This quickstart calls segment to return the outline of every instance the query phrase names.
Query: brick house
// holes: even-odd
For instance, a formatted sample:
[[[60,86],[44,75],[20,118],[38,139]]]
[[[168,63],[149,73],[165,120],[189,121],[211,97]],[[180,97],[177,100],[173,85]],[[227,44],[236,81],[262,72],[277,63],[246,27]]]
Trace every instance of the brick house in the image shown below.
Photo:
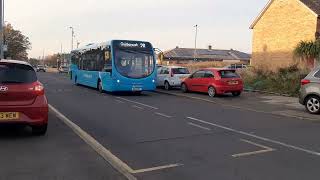
[[[197,62],[209,62],[207,61],[214,62],[221,62],[227,64],[250,64],[251,55],[246,53],[231,49],[232,50],[220,50],[214,49],[210,46],[209,45],[208,49],[203,49],[185,48],[181,48],[177,47],[173,49],[164,52],[162,58],[165,64],[185,64],[195,62],[195,58]]]
[[[273,69],[274,68],[285,67],[296,62],[297,58],[294,55],[293,51],[299,42],[304,41],[314,40],[319,37],[320,27],[320,20],[319,16],[320,12],[320,0],[270,0],[260,14],[254,21],[250,28],[253,29],[253,37],[252,58],[251,65],[256,66],[262,66]],[[309,66],[314,66],[315,60],[309,60],[307,64]]]

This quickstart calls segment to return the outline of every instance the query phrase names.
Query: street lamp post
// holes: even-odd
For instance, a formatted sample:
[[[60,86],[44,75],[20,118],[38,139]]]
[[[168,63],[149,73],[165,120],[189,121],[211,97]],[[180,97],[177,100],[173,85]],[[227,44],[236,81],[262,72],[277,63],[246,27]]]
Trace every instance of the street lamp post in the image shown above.
[[[194,61],[198,60],[197,59],[197,43],[198,29],[198,25],[193,26],[195,27],[195,43],[194,56]]]
[[[71,51],[72,51],[74,46],[72,45],[74,45],[74,41],[75,35],[74,29],[71,25],[69,28],[71,29],[71,36],[72,34],[71,41]]]

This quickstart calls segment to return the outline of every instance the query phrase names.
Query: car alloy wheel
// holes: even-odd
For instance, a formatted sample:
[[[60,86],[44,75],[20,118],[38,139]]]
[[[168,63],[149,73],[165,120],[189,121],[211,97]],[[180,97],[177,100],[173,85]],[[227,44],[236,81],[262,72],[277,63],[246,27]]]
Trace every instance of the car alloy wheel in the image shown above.
[[[166,90],[170,90],[170,86],[169,82],[166,81],[164,85],[165,89]]]
[[[188,92],[188,88],[187,88],[186,84],[183,83],[181,87],[181,88],[184,93]]]
[[[320,113],[320,98],[318,97],[313,96],[309,98],[306,103],[306,107],[309,112],[313,114],[317,114]]]
[[[208,95],[211,97],[215,97],[216,96],[216,92],[215,88],[211,86],[212,87],[209,87],[208,91]]]
[[[241,95],[241,92],[232,92],[232,95],[236,97]]]

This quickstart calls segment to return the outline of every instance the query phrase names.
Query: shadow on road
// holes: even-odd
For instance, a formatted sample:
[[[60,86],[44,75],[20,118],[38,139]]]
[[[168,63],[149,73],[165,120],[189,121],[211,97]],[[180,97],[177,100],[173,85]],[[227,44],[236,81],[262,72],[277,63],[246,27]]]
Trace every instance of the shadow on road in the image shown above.
[[[31,128],[26,126],[13,124],[6,124],[4,125],[0,125],[0,140],[12,139],[16,139],[29,138],[33,137]]]

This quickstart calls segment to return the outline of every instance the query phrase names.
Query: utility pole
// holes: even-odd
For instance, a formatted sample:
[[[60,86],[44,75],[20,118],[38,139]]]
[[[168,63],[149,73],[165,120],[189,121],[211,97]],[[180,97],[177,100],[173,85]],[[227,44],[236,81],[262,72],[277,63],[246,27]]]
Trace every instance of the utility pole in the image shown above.
[[[71,36],[72,34],[71,41],[71,51],[73,51],[74,43],[75,34],[74,29],[71,25],[69,28],[71,29]]]
[[[43,65],[45,65],[45,49],[43,49],[42,62]]]
[[[1,23],[0,28],[0,37],[1,35],[0,40],[0,59],[3,59],[4,57],[4,0],[0,0],[0,12],[1,10],[0,17],[1,15],[0,19]]]
[[[198,29],[198,25],[193,26],[195,27],[195,43],[194,56],[194,61],[198,60],[197,59],[197,43]]]

